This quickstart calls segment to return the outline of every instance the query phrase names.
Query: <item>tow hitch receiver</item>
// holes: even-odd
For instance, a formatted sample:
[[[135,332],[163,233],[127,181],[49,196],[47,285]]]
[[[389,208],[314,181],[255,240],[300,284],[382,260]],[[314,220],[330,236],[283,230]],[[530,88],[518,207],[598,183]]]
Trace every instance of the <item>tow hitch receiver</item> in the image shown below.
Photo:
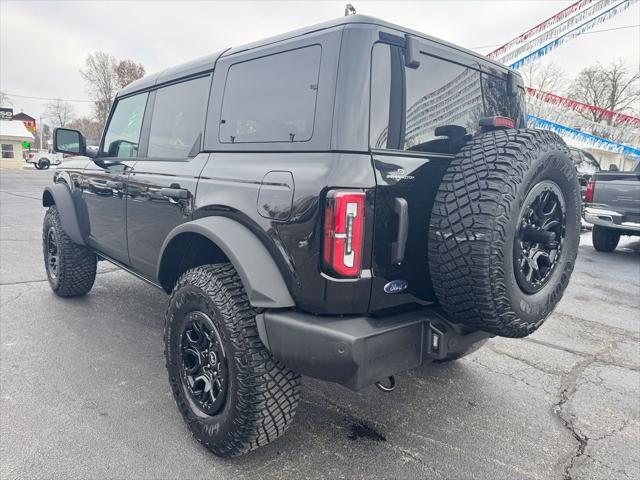
[[[447,322],[430,323],[426,333],[425,343],[425,359],[438,360],[443,360],[449,355],[461,352],[466,350],[474,343],[484,338],[493,336],[485,332],[479,331],[465,334],[458,325]]]
[[[355,390],[374,384],[386,392],[392,390],[395,385],[394,375],[419,366],[425,362],[446,358],[450,354],[463,351],[476,342],[491,335],[484,332],[468,333],[460,326],[450,322],[434,308],[429,307],[386,317],[357,316],[347,317],[321,317],[294,311],[266,311],[256,317],[260,337],[267,349],[287,366],[300,374],[341,384]]]

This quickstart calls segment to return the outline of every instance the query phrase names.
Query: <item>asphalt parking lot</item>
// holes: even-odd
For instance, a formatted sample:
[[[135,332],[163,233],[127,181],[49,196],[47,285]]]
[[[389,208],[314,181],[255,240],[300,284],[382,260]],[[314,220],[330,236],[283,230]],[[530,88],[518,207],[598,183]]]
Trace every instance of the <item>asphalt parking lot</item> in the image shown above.
[[[217,459],[192,439],[174,404],[164,370],[162,331],[166,297],[162,292],[102,261],[93,291],[84,298],[60,299],[49,290],[42,262],[40,231],[44,211],[40,202],[42,187],[51,181],[53,171],[0,171],[0,477],[5,478],[359,478],[414,478],[561,479],[640,478],[640,240],[625,238],[613,254],[595,252],[588,232],[582,235],[579,257],[572,282],[558,309],[537,333],[524,340],[492,339],[484,349],[456,363],[432,366],[400,375],[395,392],[384,394],[372,386],[358,393],[305,378],[302,400],[295,421],[284,438],[246,456],[230,460]]]

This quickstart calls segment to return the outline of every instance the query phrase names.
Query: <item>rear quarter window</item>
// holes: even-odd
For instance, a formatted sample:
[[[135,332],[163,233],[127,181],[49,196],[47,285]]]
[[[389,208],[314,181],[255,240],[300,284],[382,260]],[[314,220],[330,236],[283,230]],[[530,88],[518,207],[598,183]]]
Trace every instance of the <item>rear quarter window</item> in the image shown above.
[[[484,117],[503,116],[511,118],[518,126],[522,125],[521,99],[508,96],[506,77],[499,72],[483,72],[479,64],[472,66],[464,65],[421,52],[419,68],[405,68],[402,48],[378,42],[373,49],[371,75],[370,148],[448,154],[456,154],[479,129],[479,120]]]
[[[235,64],[229,68],[222,102],[219,136],[220,143],[304,142],[311,139],[314,127],[317,94],[319,86],[319,77],[321,50],[319,44],[298,49],[275,54]]]

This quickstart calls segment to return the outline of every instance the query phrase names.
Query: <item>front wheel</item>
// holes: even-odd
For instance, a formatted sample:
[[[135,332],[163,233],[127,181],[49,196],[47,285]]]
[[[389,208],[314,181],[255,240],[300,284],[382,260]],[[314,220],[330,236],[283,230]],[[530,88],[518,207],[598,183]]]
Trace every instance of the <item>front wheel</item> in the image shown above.
[[[48,281],[54,293],[62,297],[70,297],[84,295],[90,291],[95,281],[97,265],[97,259],[95,254],[84,246],[76,244],[69,238],[63,229],[59,213],[56,206],[51,206],[46,213],[43,224],[43,253]]]
[[[599,225],[594,225],[592,229],[592,242],[595,249],[599,251],[608,252],[612,252],[618,245],[620,237],[619,231]]]
[[[255,317],[257,313],[251,306],[238,274],[230,263],[196,267],[184,273],[177,283],[171,296],[165,319],[165,355],[171,389],[180,412],[196,439],[216,455],[224,457],[237,456],[269,443],[282,435],[293,419],[300,396],[300,376],[271,357],[259,338]]]

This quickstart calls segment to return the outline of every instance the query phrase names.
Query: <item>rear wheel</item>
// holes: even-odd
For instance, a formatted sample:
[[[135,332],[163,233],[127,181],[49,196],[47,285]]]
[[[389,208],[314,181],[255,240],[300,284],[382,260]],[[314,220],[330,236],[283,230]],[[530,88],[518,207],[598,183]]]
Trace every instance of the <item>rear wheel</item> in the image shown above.
[[[503,130],[483,134],[472,139],[449,165],[437,193],[430,221],[429,240],[429,265],[434,288],[439,302],[454,321],[501,336],[522,337],[531,333],[540,326],[559,301],[568,283],[576,259],[580,229],[580,193],[575,170],[565,144],[558,136],[550,132],[533,130]]]
[[[39,169],[45,170],[49,168],[50,167],[50,163],[49,159],[45,158],[41,158],[38,163]]]
[[[300,396],[300,376],[273,359],[260,340],[255,319],[257,312],[251,307],[242,283],[232,265],[228,264],[200,266],[184,273],[174,288],[167,311],[165,327],[165,354],[170,383],[176,403],[194,437],[216,455],[227,457],[239,455],[271,442],[282,435],[293,419]]]
[[[612,252],[617,247],[620,238],[620,234],[617,230],[598,225],[594,225],[592,229],[592,242],[595,249],[599,251],[608,252]]]

